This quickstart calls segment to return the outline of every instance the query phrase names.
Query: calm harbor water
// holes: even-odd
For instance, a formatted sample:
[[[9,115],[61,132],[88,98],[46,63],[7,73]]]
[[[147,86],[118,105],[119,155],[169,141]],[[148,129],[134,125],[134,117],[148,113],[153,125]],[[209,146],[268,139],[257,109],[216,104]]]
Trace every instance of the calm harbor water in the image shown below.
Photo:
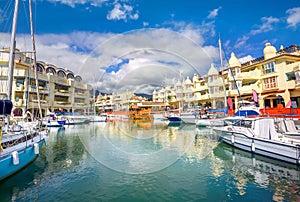
[[[222,143],[218,143],[218,136],[209,129],[200,129],[193,125],[168,125],[162,122],[136,122],[132,123],[118,122],[109,122],[50,129],[48,144],[44,146],[39,157],[33,163],[17,174],[0,183],[0,201],[300,201],[300,167],[272,160],[259,156],[255,156]]]

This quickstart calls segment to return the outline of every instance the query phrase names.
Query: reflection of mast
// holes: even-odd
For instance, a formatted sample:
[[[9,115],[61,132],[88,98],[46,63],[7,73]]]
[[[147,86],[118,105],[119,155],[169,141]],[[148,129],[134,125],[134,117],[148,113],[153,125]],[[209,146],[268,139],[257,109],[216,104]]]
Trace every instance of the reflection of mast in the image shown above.
[[[35,45],[34,32],[32,16],[32,5],[31,0],[29,0],[30,17],[30,21],[31,35],[32,41],[33,57],[33,66],[35,74],[35,78],[37,93],[38,105],[40,118],[42,119],[42,114],[40,98],[39,89],[39,85],[37,69],[36,58],[36,50]]]

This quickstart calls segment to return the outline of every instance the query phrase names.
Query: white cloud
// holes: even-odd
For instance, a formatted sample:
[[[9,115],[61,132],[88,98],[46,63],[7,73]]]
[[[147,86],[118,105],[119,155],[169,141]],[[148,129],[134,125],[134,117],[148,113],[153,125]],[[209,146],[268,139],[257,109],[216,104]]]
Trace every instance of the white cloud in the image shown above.
[[[143,27],[147,27],[149,24],[149,23],[144,21],[143,23]]]
[[[75,7],[77,5],[86,5],[84,4],[91,5],[97,7],[102,6],[100,5],[104,5],[102,4],[106,2],[109,0],[47,0],[48,2],[55,3],[59,3],[67,5],[71,7]]]
[[[203,36],[207,36],[211,37],[215,36],[215,29],[214,22],[209,22],[207,23],[203,22],[200,26],[192,23],[187,23],[183,21],[167,21],[169,22],[164,22],[163,25],[164,27],[168,27],[173,30],[175,30],[186,37],[193,41],[199,45],[203,45],[204,41],[204,40]]]
[[[242,37],[237,39],[237,40],[234,46],[235,49],[238,49],[245,46],[249,38],[248,36],[244,36]]]
[[[245,56],[239,59],[240,63],[242,64],[252,60],[254,59],[256,58],[254,58],[250,55],[246,55],[248,56]]]
[[[288,15],[287,19],[287,23],[290,25],[288,26],[295,27],[300,23],[300,7],[295,7],[297,8],[293,8],[286,11],[286,12]]]
[[[211,46],[207,47],[203,47],[199,46],[181,34],[165,29],[145,29],[143,30],[137,30],[113,37],[102,44],[94,50],[92,56],[88,57],[82,68],[81,66],[83,78],[91,78],[88,80],[98,79],[103,91],[108,91],[113,89],[119,91],[128,89],[135,91],[144,85],[158,85],[166,78],[179,78],[179,72],[182,71],[184,76],[190,76],[196,72],[202,75],[207,73],[208,68],[214,59],[218,57],[218,53],[217,48]],[[110,65],[118,65],[123,59],[129,59],[128,63],[122,65],[120,69],[113,72],[105,72]],[[89,69],[89,71],[84,70]]]
[[[216,18],[216,15],[217,17],[219,10],[222,8],[220,7],[215,9],[211,11],[210,10],[209,16],[208,14],[207,18],[212,19]]]
[[[129,5],[123,4],[122,6],[120,3],[116,3],[111,11],[108,12],[107,17],[108,20],[122,20],[127,21],[127,19],[136,20],[140,17],[139,16],[138,11],[134,12],[133,11],[133,7]]]
[[[273,30],[273,26],[274,24],[279,22],[279,19],[278,18],[270,17],[263,17],[261,18],[262,24],[258,26],[260,27],[259,28],[251,31],[251,34],[256,35],[256,34],[268,32],[268,31]]]
[[[162,85],[162,81],[167,80],[178,79],[180,70],[184,77],[193,75],[196,72],[201,75],[206,74],[211,63],[218,58],[218,51],[217,47],[200,45],[184,36],[187,35],[199,41],[203,41],[202,37],[197,35],[198,31],[193,32],[192,27],[182,28],[181,32],[176,32],[166,29],[147,29],[137,30],[121,34],[106,34],[86,32],[75,32],[68,34],[52,34],[36,35],[37,59],[41,61],[47,62],[61,68],[66,68],[83,77],[84,81],[92,84],[99,83],[99,89],[108,92],[129,90],[140,93],[142,89],[146,93],[152,93],[153,87]],[[17,36],[17,48],[23,51],[31,49],[30,36]],[[107,71],[107,68],[113,64],[119,64],[123,59],[128,59],[128,63],[121,64],[120,68],[113,71]],[[5,33],[0,34],[0,40],[3,45],[2,40],[9,41],[10,35]],[[29,40],[23,45],[24,38]]]

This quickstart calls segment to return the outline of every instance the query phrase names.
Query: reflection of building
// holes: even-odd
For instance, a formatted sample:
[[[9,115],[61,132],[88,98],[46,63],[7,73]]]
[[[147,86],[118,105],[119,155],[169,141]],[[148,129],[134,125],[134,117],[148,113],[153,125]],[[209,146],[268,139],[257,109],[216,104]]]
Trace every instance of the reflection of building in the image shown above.
[[[126,93],[115,93],[107,95],[102,95],[100,94],[96,99],[96,103],[95,105],[100,109],[98,110],[109,111],[113,111],[111,110],[118,111],[128,111],[131,104],[135,104],[143,102],[147,101],[146,100],[146,98],[140,96],[136,96],[133,92],[129,91],[124,92]]]
[[[253,100],[253,90],[257,91],[259,109],[276,107],[280,104],[285,105],[291,100],[294,108],[300,107],[300,47],[295,45],[285,48],[281,47],[278,51],[270,43],[266,43],[265,47],[263,50],[263,56],[242,64],[237,58],[234,53],[232,53],[227,66],[222,72],[218,72],[215,68],[209,70],[208,74],[201,77],[194,74],[190,87],[193,91],[192,96],[187,98],[184,94],[184,85],[190,84],[188,79],[182,82],[179,82],[172,87],[166,87],[161,90],[153,92],[153,101],[168,102],[171,106],[178,107],[182,100],[185,104],[197,106],[211,106],[214,108],[225,106],[224,101],[221,96],[225,97],[223,90],[223,85],[225,85],[227,98],[231,98],[233,102],[233,106],[236,110],[240,97],[244,100]],[[167,88],[173,91],[166,93],[170,96],[166,101],[166,96],[161,96]],[[215,103],[212,101],[218,97]],[[215,81],[219,81],[218,85]],[[172,102],[167,101],[172,100]]]
[[[82,79],[79,75],[75,75],[72,71],[56,67],[56,66],[43,62],[37,62],[38,81],[38,86],[36,86],[34,69],[32,68],[32,58],[16,49],[15,58],[14,76],[12,89],[12,99],[14,106],[14,116],[22,116],[26,110],[30,110],[35,116],[38,111],[38,103],[37,90],[39,90],[41,106],[44,116],[48,110],[53,111],[62,110],[70,112],[83,111],[87,111],[89,104],[91,86],[83,83]],[[2,49],[0,52],[0,76],[1,74],[0,83],[0,95],[2,98],[6,96],[7,92],[8,78],[8,69],[9,49]]]
[[[299,189],[298,185],[297,185],[300,179],[300,175],[298,166],[276,160],[258,155],[253,155],[248,152],[232,147],[226,144],[221,144],[218,148],[220,152],[215,152],[215,158],[218,158],[223,168],[227,169],[234,178],[234,184],[237,189],[239,195],[245,195],[247,190],[247,184],[254,183],[258,185],[259,187],[267,189],[271,187],[274,192],[273,196],[273,200],[278,201],[299,201],[299,194],[290,194],[294,191],[294,193],[298,193]]]

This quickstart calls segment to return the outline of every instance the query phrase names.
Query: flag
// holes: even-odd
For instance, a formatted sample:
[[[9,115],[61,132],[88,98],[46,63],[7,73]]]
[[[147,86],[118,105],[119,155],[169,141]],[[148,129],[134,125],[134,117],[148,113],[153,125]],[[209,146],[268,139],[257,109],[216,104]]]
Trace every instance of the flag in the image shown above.
[[[258,98],[257,93],[254,89],[252,89],[253,97],[254,102],[258,102]]]
[[[292,106],[292,102],[293,101],[289,100],[285,107],[288,108],[286,107],[291,107]]]
[[[229,108],[229,109],[233,109],[233,105],[232,100],[231,98],[228,98],[227,101]]]

